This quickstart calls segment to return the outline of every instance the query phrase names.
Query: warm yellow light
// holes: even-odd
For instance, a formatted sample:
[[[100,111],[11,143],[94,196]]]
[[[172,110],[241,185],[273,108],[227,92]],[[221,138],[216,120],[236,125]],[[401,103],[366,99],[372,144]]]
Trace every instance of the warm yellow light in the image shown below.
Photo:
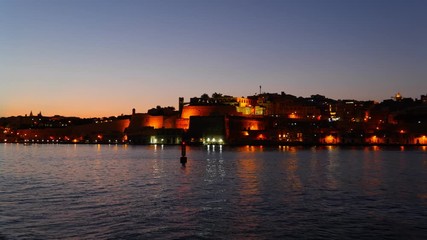
[[[290,113],[288,117],[292,119],[294,119],[298,118],[296,114],[297,113],[291,113],[291,115]]]
[[[336,141],[336,140],[334,136],[330,135],[329,135],[325,137],[325,143],[329,144],[337,142]]]
[[[422,144],[426,144],[426,136],[424,135],[422,135],[419,139],[418,141],[417,139],[418,143]]]

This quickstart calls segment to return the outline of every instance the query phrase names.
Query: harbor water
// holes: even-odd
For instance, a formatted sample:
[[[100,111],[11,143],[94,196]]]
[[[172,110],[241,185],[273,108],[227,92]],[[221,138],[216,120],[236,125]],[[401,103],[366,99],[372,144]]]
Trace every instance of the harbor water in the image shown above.
[[[427,239],[427,147],[354,147],[280,147],[272,148],[247,146],[243,147],[209,146],[187,147],[188,162],[185,168],[180,165],[181,150],[178,146],[80,145],[0,144],[0,239]]]

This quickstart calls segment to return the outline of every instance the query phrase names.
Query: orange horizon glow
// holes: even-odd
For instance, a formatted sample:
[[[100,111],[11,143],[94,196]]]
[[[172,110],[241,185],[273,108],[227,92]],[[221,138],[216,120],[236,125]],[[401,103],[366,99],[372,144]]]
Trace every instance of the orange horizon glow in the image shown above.
[[[36,115],[41,112],[43,116],[51,117],[57,115],[67,117],[94,118],[98,118],[125,115],[132,115],[132,109],[135,108],[137,113],[145,113],[150,109],[154,108],[157,106],[172,106],[177,109],[179,95],[173,95],[166,98],[150,99],[146,99],[142,96],[136,99],[131,97],[123,99],[123,96],[119,99],[112,97],[108,97],[104,96],[98,99],[98,96],[94,95],[95,96],[69,99],[54,99],[47,101],[44,98],[40,99],[30,99],[24,98],[11,102],[6,101],[0,108],[0,117],[23,116],[32,114]],[[114,89],[111,89],[111,95],[114,96]]]
[[[66,110],[58,108],[57,110],[51,109],[47,111],[39,110],[29,110],[25,109],[23,110],[19,109],[5,112],[2,117],[8,117],[29,116],[31,112],[35,116],[41,112],[42,116],[48,117],[59,116],[68,117],[91,118],[95,118],[112,117],[112,116],[116,117],[122,115],[130,115],[132,114],[131,110],[125,111],[112,111],[114,110],[96,111],[88,110],[84,111],[83,109],[79,110]],[[147,112],[149,108],[143,112]]]
[[[384,12],[384,4],[361,4],[356,8],[344,1],[314,1],[310,4],[300,1],[265,1],[261,4],[243,4],[239,1],[163,1],[109,1],[109,5],[101,1],[67,1],[66,8],[62,1],[25,1],[2,1],[0,19],[2,26],[2,53],[0,59],[0,77],[2,84],[0,91],[0,117],[23,116],[41,111],[44,116],[80,117],[85,118],[129,115],[134,107],[140,114],[158,106],[178,106],[178,97],[184,97],[186,103],[192,97],[219,92],[225,95],[240,97],[243,106],[254,105],[257,101],[243,97],[249,95],[285,91],[296,96],[306,97],[317,94],[333,99],[345,99],[381,101],[392,97],[398,101],[407,97],[418,98],[426,89],[424,61],[419,61],[418,49],[426,49],[426,41],[413,42],[423,38],[425,30],[424,15],[425,1],[393,1]],[[262,115],[264,107],[255,107],[255,114]],[[343,28],[341,23],[352,23],[354,28]],[[406,36],[398,41],[389,41],[391,37]],[[305,110],[296,114],[300,118],[306,118]],[[330,53],[326,62],[324,53]],[[35,29],[22,29],[34,25]],[[390,85],[390,75],[395,79]],[[178,30],[184,34],[173,34]],[[411,71],[404,70],[410,65]]]
[[[17,117],[21,116],[22,117],[29,116],[31,112],[34,116],[38,116],[36,115],[41,112],[42,116],[47,117],[59,116],[66,117],[90,118],[95,118],[112,117],[112,116],[116,117],[121,115],[122,113],[119,114],[115,112],[109,111],[102,111],[104,112],[97,111],[93,112],[85,111],[65,111],[61,110],[57,111],[53,110],[45,111],[25,111],[16,110],[14,111],[9,111],[5,113],[1,116],[0,117]],[[131,113],[124,113],[123,111],[123,115],[131,115]]]

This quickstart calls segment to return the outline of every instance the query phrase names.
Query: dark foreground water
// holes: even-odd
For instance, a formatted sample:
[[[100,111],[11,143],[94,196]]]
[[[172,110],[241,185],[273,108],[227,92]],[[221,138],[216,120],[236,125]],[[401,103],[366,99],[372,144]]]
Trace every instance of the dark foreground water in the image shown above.
[[[180,147],[105,145],[34,145],[0,144],[0,239],[427,239],[427,149],[422,147],[410,149],[369,147],[365,148],[339,148],[335,147],[301,148],[289,147],[272,149],[256,147],[229,148],[217,146],[190,148],[187,153],[189,160],[186,169],[179,165]]]

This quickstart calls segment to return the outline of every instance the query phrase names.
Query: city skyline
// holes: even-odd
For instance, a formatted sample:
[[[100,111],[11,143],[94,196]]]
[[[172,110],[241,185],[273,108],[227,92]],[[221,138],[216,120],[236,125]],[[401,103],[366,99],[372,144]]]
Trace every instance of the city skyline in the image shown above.
[[[178,97],[190,98],[201,94],[218,92],[234,96],[248,96],[258,92],[261,84],[263,92],[283,92],[305,97],[318,93],[334,99],[384,100],[399,92],[405,97],[417,98],[427,91],[427,17],[424,13],[427,6],[425,1],[198,1],[2,1],[0,3],[0,27],[3,33],[0,37],[0,80],[2,84],[0,92],[0,117],[42,112],[45,115],[56,115],[87,117],[113,116],[130,113],[132,107],[143,112],[158,105],[176,107]]]
[[[398,92],[389,98],[378,101],[370,100],[360,100],[348,98],[338,99],[334,99],[327,96],[322,95],[314,93],[307,97],[303,96],[296,96],[291,93],[286,93],[284,91],[280,92],[259,92],[252,95],[241,96],[233,96],[215,92],[211,94],[205,93],[201,93],[197,96],[187,98],[179,97],[175,102],[178,104],[170,104],[162,105],[158,104],[150,107],[143,111],[140,111],[134,108],[130,109],[122,109],[121,113],[108,115],[97,116],[89,115],[91,116],[68,115],[56,114],[58,113],[46,114],[40,110],[35,110],[31,109],[29,112],[21,113],[16,115],[4,116],[0,116],[0,118],[17,117],[29,117],[34,116],[53,117],[58,116],[62,117],[81,118],[89,118],[98,119],[122,117],[128,117],[136,113],[148,113],[153,110],[160,109],[170,109],[174,111],[179,111],[179,100],[182,98],[184,104],[186,105],[191,104],[193,99],[202,99],[207,98],[207,103],[213,103],[216,101],[209,102],[209,100],[225,98],[226,99],[232,98],[235,102],[242,98],[247,99],[258,97],[264,97],[268,98],[272,96],[282,96],[284,95],[294,97],[298,99],[308,100],[313,99],[317,97],[321,97],[335,102],[354,102],[374,104],[378,105],[378,104],[382,103],[387,102],[391,100],[398,102],[405,99],[410,101],[408,102],[424,102],[427,95],[422,95],[416,98],[406,97],[408,96],[403,96]],[[262,86],[259,86],[258,90],[260,91]]]

